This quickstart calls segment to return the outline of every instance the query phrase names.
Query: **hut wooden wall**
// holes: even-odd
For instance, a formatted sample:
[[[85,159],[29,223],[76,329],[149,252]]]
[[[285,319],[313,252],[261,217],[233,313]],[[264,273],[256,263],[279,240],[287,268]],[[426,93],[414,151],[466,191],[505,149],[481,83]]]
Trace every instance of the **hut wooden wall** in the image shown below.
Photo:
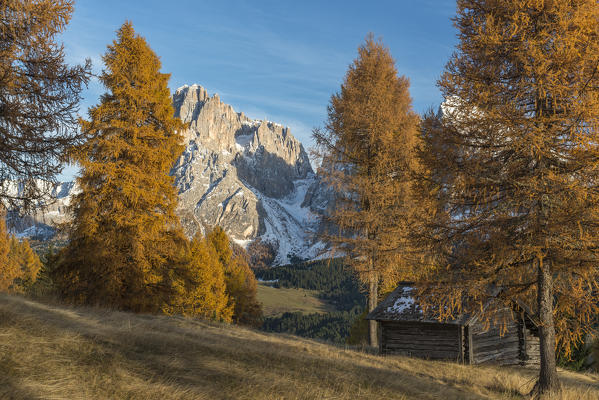
[[[395,322],[381,321],[381,352],[384,354],[400,354],[431,359],[440,359],[461,360],[461,327],[458,325],[435,323],[409,322]]]
[[[506,326],[507,330],[504,331],[502,336],[502,328],[499,324],[486,327],[479,322],[474,322],[469,328],[472,339],[472,352],[473,358],[472,363],[477,364],[489,362],[493,362],[503,364],[517,364],[521,363],[521,343],[518,324],[514,322],[510,323]]]
[[[520,321],[521,337],[521,341],[520,345],[522,350],[521,358],[524,365],[540,365],[540,344],[538,334],[538,328],[533,325],[527,318],[525,321]]]

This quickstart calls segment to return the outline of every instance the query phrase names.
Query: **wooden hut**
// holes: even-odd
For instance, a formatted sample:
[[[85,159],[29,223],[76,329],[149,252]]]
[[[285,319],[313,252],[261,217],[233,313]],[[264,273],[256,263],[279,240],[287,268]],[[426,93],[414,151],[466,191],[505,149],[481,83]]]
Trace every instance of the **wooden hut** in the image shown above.
[[[489,362],[526,365],[539,363],[539,349],[538,328],[530,314],[523,311],[518,313],[519,318],[504,325],[482,322],[476,314],[468,315],[458,315],[455,319],[443,322],[425,317],[412,295],[412,286],[408,283],[402,283],[365,318],[379,322],[380,354],[400,354],[423,358],[452,360],[469,364],[477,364]]]

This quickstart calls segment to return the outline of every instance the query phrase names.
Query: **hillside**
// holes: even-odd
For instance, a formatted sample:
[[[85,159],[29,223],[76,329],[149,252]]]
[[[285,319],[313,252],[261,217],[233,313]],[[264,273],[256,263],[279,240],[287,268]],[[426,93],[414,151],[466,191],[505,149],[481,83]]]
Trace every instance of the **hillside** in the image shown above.
[[[277,288],[259,281],[257,291],[257,295],[258,299],[263,305],[264,316],[269,317],[278,316],[286,312],[317,313],[323,313],[336,311],[335,307],[318,297],[319,292],[314,290],[287,288]]]
[[[103,398],[154,399],[411,399],[489,399],[516,398],[531,387],[536,371],[518,368],[470,367],[444,362],[432,362],[401,357],[381,357],[286,335],[267,334],[231,326],[213,324],[174,317],[139,315],[95,309],[72,309],[46,305],[7,295],[0,295],[0,399],[80,399]],[[564,399],[599,399],[599,381],[597,376],[577,374],[561,371],[566,388]]]
[[[365,304],[365,298],[353,273],[340,259],[303,262],[274,268],[255,270],[256,276],[263,281],[270,282],[270,288],[261,283],[258,288],[258,298],[263,303],[265,319],[262,329],[269,332],[284,333],[341,344],[345,344],[351,333],[351,328],[363,312]],[[353,339],[359,341],[359,336]]]

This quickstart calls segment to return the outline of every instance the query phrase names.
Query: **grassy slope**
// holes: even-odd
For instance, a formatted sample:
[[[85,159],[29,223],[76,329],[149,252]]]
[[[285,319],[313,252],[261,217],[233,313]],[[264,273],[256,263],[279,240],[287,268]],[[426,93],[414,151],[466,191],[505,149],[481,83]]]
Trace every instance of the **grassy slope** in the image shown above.
[[[268,317],[279,315],[285,312],[322,313],[336,311],[334,307],[328,304],[324,300],[318,298],[318,291],[302,289],[288,288],[275,288],[263,283],[259,283],[257,293],[258,300],[263,304],[264,315]]]
[[[469,367],[446,362],[435,362],[399,357],[381,357],[334,347],[291,336],[268,334],[226,325],[218,325],[173,317],[138,315],[92,309],[70,309],[42,304],[6,295],[0,295],[0,398],[51,399],[127,398],[132,399],[329,399],[475,399],[522,398],[517,393],[527,391],[533,383],[535,370],[486,367]],[[599,399],[599,382],[597,376],[561,372],[566,388],[564,399]]]

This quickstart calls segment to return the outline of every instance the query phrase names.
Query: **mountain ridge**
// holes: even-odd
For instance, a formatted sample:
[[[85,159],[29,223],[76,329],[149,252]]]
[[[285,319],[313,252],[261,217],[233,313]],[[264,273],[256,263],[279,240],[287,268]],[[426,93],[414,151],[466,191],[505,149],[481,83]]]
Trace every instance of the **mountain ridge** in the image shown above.
[[[235,242],[245,247],[253,241],[262,241],[275,251],[273,265],[286,264],[295,259],[311,259],[317,257],[324,244],[317,241],[316,234],[320,228],[319,216],[329,205],[330,196],[323,196],[321,180],[313,170],[308,155],[300,141],[293,136],[289,128],[271,121],[251,119],[242,112],[236,112],[231,105],[222,102],[217,94],[210,95],[200,84],[179,87],[172,96],[175,115],[188,125],[182,133],[184,150],[171,169],[179,199],[177,211],[187,235],[191,237],[198,232],[202,233],[216,225],[222,226]],[[46,202],[46,210],[32,213],[30,225],[21,221],[16,233],[22,236],[48,235],[48,230],[36,231],[35,224],[51,226],[68,219],[67,209],[71,197],[78,189],[75,183],[60,183],[51,199]]]

